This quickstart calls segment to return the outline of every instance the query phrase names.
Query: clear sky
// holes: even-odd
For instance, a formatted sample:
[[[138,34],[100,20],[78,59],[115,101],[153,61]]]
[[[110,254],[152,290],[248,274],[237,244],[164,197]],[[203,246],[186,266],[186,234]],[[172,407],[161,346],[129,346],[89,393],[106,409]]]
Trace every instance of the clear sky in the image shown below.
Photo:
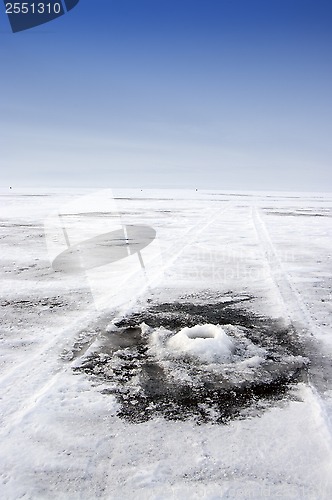
[[[0,15],[1,94],[0,101],[0,186],[176,187],[230,189],[248,189],[332,191],[332,0],[81,0],[73,10],[55,21],[24,32],[12,34],[2,3]]]

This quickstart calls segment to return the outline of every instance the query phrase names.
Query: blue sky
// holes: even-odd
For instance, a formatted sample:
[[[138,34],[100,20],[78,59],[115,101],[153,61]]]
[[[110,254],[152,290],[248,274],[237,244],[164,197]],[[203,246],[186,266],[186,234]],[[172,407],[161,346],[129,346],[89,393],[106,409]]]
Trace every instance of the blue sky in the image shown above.
[[[332,1],[321,0],[80,0],[78,6],[61,18],[32,30],[12,34],[3,8],[0,23],[1,95],[0,104],[0,186],[176,187],[230,189],[311,190],[332,191]]]

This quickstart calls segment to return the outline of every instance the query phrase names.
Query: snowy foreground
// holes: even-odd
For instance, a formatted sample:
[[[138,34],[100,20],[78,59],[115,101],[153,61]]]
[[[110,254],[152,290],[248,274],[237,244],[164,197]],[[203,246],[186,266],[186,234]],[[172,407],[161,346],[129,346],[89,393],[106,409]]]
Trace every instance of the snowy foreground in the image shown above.
[[[0,374],[1,413],[0,492],[1,499],[59,498],[78,499],[104,498],[125,499],[257,499],[261,498],[332,499],[332,321],[332,195],[309,193],[236,193],[216,191],[118,190],[97,193],[68,190],[0,190],[1,287]],[[120,219],[126,230],[113,229]],[[112,233],[112,242],[98,235]],[[131,241],[135,245],[132,256],[128,249]],[[106,261],[111,250],[113,262]]]

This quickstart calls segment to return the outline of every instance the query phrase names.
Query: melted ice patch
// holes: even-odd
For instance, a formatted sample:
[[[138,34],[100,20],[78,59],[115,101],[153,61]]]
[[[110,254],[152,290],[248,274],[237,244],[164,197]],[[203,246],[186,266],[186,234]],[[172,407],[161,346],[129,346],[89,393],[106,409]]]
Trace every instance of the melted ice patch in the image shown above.
[[[199,323],[177,329],[167,329],[161,326],[150,326],[143,322],[138,325],[110,331],[104,353],[98,351],[87,357],[77,369],[107,382],[107,387],[103,387],[103,393],[116,395],[120,405],[119,416],[133,422],[143,422],[155,416],[163,416],[169,419],[181,420],[194,417],[198,421],[223,423],[244,413],[253,405],[260,405],[259,401],[276,401],[283,398],[291,383],[304,379],[306,371],[307,360],[301,356],[293,354],[287,343],[279,343],[282,332],[282,340],[287,340],[287,331],[283,332],[256,328],[249,329],[245,326],[226,324]],[[271,341],[268,333],[274,333]]]

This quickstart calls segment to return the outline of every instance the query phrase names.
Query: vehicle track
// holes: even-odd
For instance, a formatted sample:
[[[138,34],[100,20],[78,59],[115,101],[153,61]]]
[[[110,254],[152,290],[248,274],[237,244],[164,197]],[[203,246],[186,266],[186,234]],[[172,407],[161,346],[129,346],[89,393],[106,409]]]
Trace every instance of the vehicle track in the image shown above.
[[[74,338],[77,333],[89,323],[91,322],[91,310],[83,315],[84,316],[74,320],[63,328],[48,342],[27,359],[13,368],[3,376],[0,382],[1,400],[6,403],[2,408],[0,419],[1,428],[0,435],[5,435],[17,425],[21,422],[25,415],[30,412],[53,386],[60,373],[68,369],[68,365],[60,364],[57,354],[60,354],[62,346],[67,342],[69,338]]]
[[[311,316],[306,306],[299,293],[291,281],[290,277],[284,267],[272,241],[262,217],[261,213],[257,207],[252,207],[252,216],[257,235],[259,241],[269,267],[271,275],[279,292],[284,304],[288,319],[298,334],[303,333],[313,335],[318,332],[318,326],[314,324]]]
[[[272,278],[279,293],[282,299],[289,322],[296,334],[305,341],[310,337],[315,339],[319,333],[319,328],[314,322],[299,292],[292,283],[289,275],[285,269],[270,236],[260,211],[257,207],[252,207],[252,217],[256,232],[271,273]],[[312,397],[316,404],[317,414],[325,436],[328,443],[332,460],[332,424],[327,416],[328,414],[322,392],[319,390],[314,371],[309,369],[309,385]]]

